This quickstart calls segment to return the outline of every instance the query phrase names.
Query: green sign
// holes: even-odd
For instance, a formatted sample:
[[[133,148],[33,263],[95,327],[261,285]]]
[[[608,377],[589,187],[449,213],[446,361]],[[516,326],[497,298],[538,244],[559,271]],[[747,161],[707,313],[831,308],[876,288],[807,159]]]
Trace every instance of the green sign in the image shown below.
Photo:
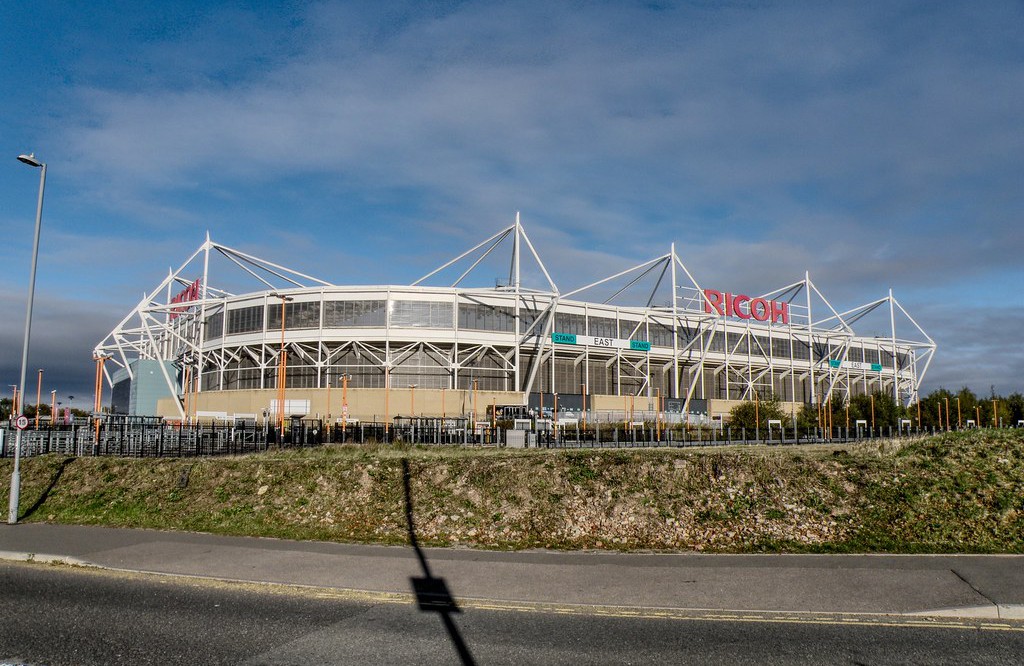
[[[830,367],[835,368],[840,368],[843,361],[834,359],[830,359],[829,362]]]
[[[882,365],[880,364],[875,363],[871,364],[871,370],[874,371],[878,372],[882,371]]]
[[[577,345],[577,337],[575,334],[559,333],[552,333],[552,342],[562,344]]]
[[[642,341],[630,340],[630,349],[633,350],[646,351],[650,351],[651,347],[651,343],[647,341]]]

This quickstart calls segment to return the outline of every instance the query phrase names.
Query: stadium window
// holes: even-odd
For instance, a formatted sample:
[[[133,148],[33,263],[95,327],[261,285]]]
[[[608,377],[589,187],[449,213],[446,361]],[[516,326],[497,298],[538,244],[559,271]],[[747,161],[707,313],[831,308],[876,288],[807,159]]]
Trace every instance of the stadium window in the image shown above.
[[[390,309],[390,325],[394,327],[409,328],[452,328],[453,322],[452,303],[446,302],[396,300],[391,302]]]
[[[620,319],[619,324],[620,338],[634,340],[647,340],[646,326],[640,321],[636,320]]]
[[[386,324],[386,302],[382,300],[373,300],[369,301],[328,301],[324,303],[324,328],[377,327],[383,328]]]
[[[578,314],[562,312],[556,312],[554,332],[582,335],[586,335],[586,316],[582,314]]]
[[[231,310],[228,310],[228,335],[239,334],[263,330],[264,310],[263,305],[258,305]]]
[[[209,340],[217,339],[223,336],[224,316],[223,311],[219,311],[207,316],[206,321],[205,338]]]
[[[616,319],[612,318],[592,316],[588,318],[588,327],[589,335],[596,337],[613,338],[618,338],[617,323]]]
[[[287,304],[285,325],[287,330],[315,329],[319,327],[319,301],[307,301],[305,302],[291,302]],[[269,303],[267,309],[267,330],[280,330],[281,324],[281,303]]]
[[[673,332],[670,325],[655,321],[651,321],[648,326],[649,330],[649,342],[654,346],[671,348],[673,345]]]
[[[503,332],[515,332],[515,319],[514,308],[473,303],[460,303],[458,308],[459,322],[459,328],[469,330],[479,330]]]

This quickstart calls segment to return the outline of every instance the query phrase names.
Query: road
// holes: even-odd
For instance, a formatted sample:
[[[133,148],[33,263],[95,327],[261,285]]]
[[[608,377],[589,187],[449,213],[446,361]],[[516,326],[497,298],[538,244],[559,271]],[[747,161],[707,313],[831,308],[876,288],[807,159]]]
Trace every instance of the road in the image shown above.
[[[643,663],[759,664],[828,663],[1014,664],[1024,655],[1024,626],[975,620],[758,615],[712,617],[679,611],[633,614],[610,607],[584,606],[557,608],[481,600],[457,601],[459,612],[422,611],[406,596],[371,595],[316,588],[245,583],[2,561],[0,569],[0,663],[44,664],[302,664],[445,663],[514,664]]]

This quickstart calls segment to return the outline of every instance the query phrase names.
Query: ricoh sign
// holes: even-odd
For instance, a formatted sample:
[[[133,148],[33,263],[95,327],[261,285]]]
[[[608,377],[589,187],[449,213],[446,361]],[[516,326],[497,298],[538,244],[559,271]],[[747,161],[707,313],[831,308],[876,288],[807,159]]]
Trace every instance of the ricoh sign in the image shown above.
[[[187,286],[170,300],[170,304],[186,304],[200,299],[201,295],[201,278],[198,278]],[[188,310],[190,306],[186,305],[179,305],[170,309],[168,319],[172,321]]]
[[[703,309],[706,313],[754,320],[785,324],[789,323],[788,303],[762,298],[752,298],[747,295],[722,292],[711,289],[704,289],[705,300]]]

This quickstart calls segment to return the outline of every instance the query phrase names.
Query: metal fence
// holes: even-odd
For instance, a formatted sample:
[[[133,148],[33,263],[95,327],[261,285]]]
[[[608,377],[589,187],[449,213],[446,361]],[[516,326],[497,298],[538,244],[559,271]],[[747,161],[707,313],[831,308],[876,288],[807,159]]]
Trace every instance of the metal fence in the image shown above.
[[[377,423],[325,424],[319,420],[294,421],[280,432],[272,425],[249,422],[234,424],[172,424],[160,422],[101,422],[98,427],[90,423],[26,430],[22,434],[22,456],[35,456],[50,453],[79,456],[180,457],[239,455],[279,448],[311,447],[331,443],[356,444],[372,443],[453,446],[503,446],[569,449],[584,448],[682,447],[728,445],[793,445],[854,442],[882,438],[913,437],[943,432],[939,429],[880,427],[876,428],[794,429],[692,428],[662,428],[649,423],[635,427],[598,423],[586,427],[570,426],[556,429],[518,431],[495,425],[478,423],[474,428],[427,418],[393,424]],[[16,430],[0,427],[0,457],[13,457]]]
[[[414,425],[396,425],[380,423],[355,423],[344,427],[340,425],[326,426],[320,419],[291,422],[280,431],[273,425],[249,422],[236,424],[173,424],[157,422],[102,422],[98,425],[86,423],[52,428],[29,429],[22,432],[22,455],[29,457],[52,453],[77,456],[184,457],[236,455],[259,452],[277,448],[313,447],[328,443],[362,444],[367,443],[406,443],[442,445],[492,446],[504,444],[500,431],[488,427],[477,430],[475,434],[467,429],[443,427],[430,428]],[[16,429],[0,427],[0,457],[13,457]]]

